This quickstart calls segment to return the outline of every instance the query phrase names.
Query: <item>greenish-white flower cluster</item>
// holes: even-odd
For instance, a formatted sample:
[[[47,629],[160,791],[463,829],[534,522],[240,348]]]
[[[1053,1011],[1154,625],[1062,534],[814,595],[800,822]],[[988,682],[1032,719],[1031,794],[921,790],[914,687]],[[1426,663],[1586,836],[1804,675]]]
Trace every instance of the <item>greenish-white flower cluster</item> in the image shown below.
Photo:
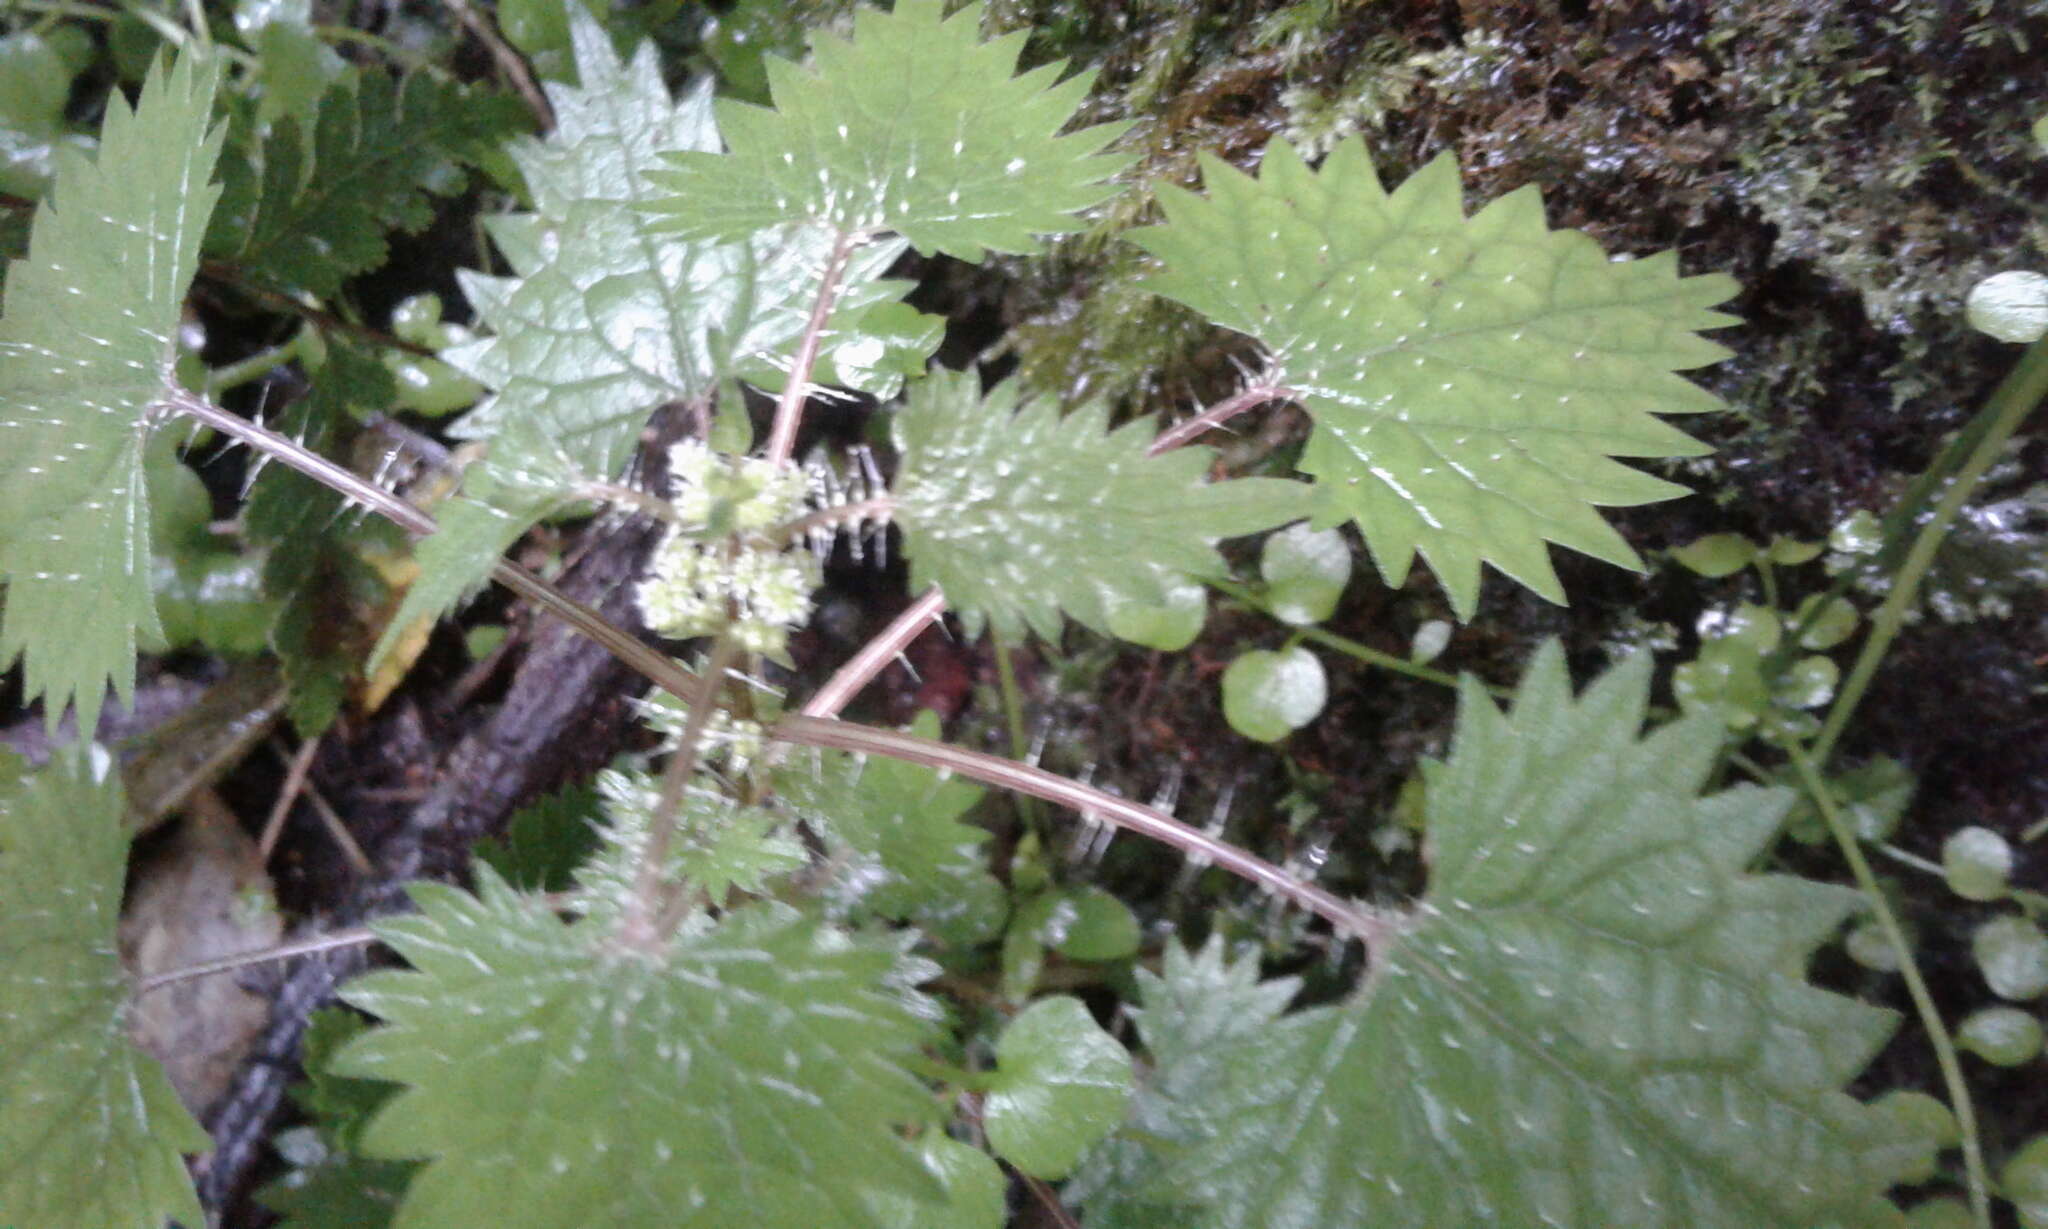
[[[802,845],[789,832],[787,819],[773,810],[739,804],[715,789],[694,785],[686,788],[660,879],[669,885],[690,883],[715,903],[731,888],[758,893],[769,879],[802,866],[806,856]],[[607,821],[599,830],[604,842],[576,873],[577,886],[572,895],[575,908],[586,916],[623,917],[651,838],[653,815],[659,805],[660,781],[647,771],[608,769],[599,772],[596,782]]]
[[[714,533],[759,532],[789,519],[801,511],[808,480],[800,467],[776,465],[764,459],[736,457],[714,451],[699,440],[685,440],[673,446],[668,454],[674,492],[670,501],[685,526]]]
[[[735,776],[742,775],[767,746],[766,728],[759,722],[737,717],[721,707],[708,716],[697,743],[699,763],[707,767],[716,766]],[[638,703],[640,714],[647,725],[663,736],[662,751],[672,752],[678,747],[688,715],[688,709],[673,696],[663,692],[656,692]]]
[[[775,656],[785,650],[789,631],[807,621],[822,572],[815,558],[803,549],[768,550],[743,543],[743,537],[792,520],[802,514],[808,479],[801,470],[751,458],[735,458],[714,452],[698,441],[685,441],[671,449],[672,503],[681,521],[659,548],[636,597],[649,626],[662,635],[679,639],[715,634],[729,627],[742,649]]]

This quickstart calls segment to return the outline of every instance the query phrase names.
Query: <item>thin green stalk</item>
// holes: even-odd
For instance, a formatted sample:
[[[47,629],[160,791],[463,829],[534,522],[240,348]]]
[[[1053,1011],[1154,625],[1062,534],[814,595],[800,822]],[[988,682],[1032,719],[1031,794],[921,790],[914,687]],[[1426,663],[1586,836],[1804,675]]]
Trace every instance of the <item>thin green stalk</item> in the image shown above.
[[[1021,762],[1029,760],[1030,738],[1025,728],[1022,699],[1009,646],[1001,635],[991,631],[990,635],[996,660],[999,686],[1012,757]],[[1036,808],[1028,795],[1018,794],[1014,796],[1019,816],[1029,830],[1037,831],[1039,818]]]
[[[317,37],[334,44],[351,43],[367,48],[408,72],[426,71],[435,66],[432,60],[389,39],[371,32],[338,25],[315,24],[310,28]]]
[[[768,731],[770,737],[803,745],[885,756],[950,772],[1002,788],[1025,793],[1164,844],[1249,881],[1331,922],[1341,933],[1360,937],[1374,963],[1400,931],[1400,920],[1361,903],[1347,901],[1243,849],[1152,808],[1026,764],[896,731],[878,729],[847,722],[796,715],[784,717]]]
[[[1326,647],[1364,663],[1452,689],[1460,685],[1457,677],[1379,650],[1317,627],[1308,626],[1290,628],[1292,635]],[[1220,592],[1268,616],[1272,616],[1272,610],[1262,597],[1249,587],[1222,579],[1206,579],[1205,583]],[[1506,689],[1489,687],[1489,692],[1504,698],[1513,694]]]
[[[429,358],[438,356],[432,348],[402,339],[383,331],[358,323],[276,291],[247,280],[235,266],[226,262],[206,260],[201,262],[199,275],[208,282],[227,287],[260,303],[267,309],[281,314],[294,315],[324,330],[346,334],[368,344]],[[14,200],[0,198],[0,204],[17,207]],[[21,202],[32,209],[35,202]]]
[[[111,23],[121,16],[120,12],[103,6],[73,2],[69,0],[13,0],[13,7],[16,12],[42,14],[36,29],[38,33],[44,32],[50,23],[66,17],[87,21]]]
[[[1976,1229],[1990,1229],[1989,1188],[1973,1105],[1952,1039],[1921,974],[1904,932],[1882,893],[1855,831],[1840,811],[1812,756],[1794,743],[1785,749],[1802,783],[1820,811],[1899,962],[1899,968],[1919,1018],[1931,1041],[1959,1130],[1966,1172],[1968,1196]]]
[[[1885,841],[1872,841],[1872,846],[1881,854],[1899,864],[1945,879],[1948,871],[1940,864]]]
[[[1927,523],[1922,528],[1895,576],[1887,599],[1871,619],[1871,631],[1838,695],[1811,751],[1815,764],[1825,766],[1891,643],[1896,636],[1947,531],[1974,492],[1976,487],[2014,431],[2048,392],[2048,336],[2032,344],[1980,413],[1989,418],[1989,426],[1951,481]]]
[[[259,964],[377,942],[377,937],[368,927],[345,930],[178,967],[139,979],[134,990],[136,998],[167,985]]]
[[[630,945],[647,949],[667,939],[681,919],[681,912],[660,905],[657,898],[685,796],[698,765],[701,740],[728,670],[739,657],[738,643],[728,628],[716,637],[705,669],[688,699],[687,717],[677,745],[664,767],[661,789],[650,823],[649,838],[636,870],[633,894],[621,927],[622,937]]]
[[[303,324],[288,341],[227,365],[209,370],[204,383],[204,395],[210,400],[217,400],[225,392],[257,380],[300,357],[309,331]]]

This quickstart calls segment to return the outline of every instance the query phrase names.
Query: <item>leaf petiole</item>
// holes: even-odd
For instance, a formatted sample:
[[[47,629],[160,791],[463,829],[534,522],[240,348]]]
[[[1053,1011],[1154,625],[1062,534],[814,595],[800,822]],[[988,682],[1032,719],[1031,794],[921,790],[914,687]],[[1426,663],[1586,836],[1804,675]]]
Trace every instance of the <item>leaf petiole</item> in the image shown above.
[[[817,293],[777,404],[765,455],[768,460],[778,466],[787,464],[792,453],[825,327],[838,297],[847,263],[862,237],[842,229],[837,229],[821,275]]]
[[[1812,755],[1794,742],[1784,748],[1804,788],[1818,808],[1897,959],[1901,975],[1936,1056],[1961,1139],[1972,1217],[1977,1229],[1990,1229],[1989,1187],[1974,1110],[1953,1041],[1919,969],[1907,939],[1872,870],[1854,830],[1838,806]]]

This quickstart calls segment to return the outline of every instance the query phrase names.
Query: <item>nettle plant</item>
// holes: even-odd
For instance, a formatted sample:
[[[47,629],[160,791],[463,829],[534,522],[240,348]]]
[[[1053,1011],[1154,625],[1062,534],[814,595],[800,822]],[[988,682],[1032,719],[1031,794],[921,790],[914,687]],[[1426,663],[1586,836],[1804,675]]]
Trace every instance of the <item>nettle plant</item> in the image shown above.
[[[1801,966],[1859,904],[1857,891],[1751,869],[1795,800],[1790,788],[1708,789],[1728,725],[1714,704],[1645,732],[1652,660],[1639,653],[1576,692],[1557,646],[1541,649],[1506,706],[1465,678],[1453,745],[1424,775],[1428,889],[1405,905],[1352,901],[1164,813],[1017,761],[836,717],[851,695],[946,610],[968,635],[1059,637],[1065,619],[1144,643],[1185,643],[1223,566],[1218,541],[1275,529],[1264,595],[1297,627],[1323,618],[1337,527],[1354,524],[1390,584],[1422,556],[1464,620],[1475,615],[1482,563],[1561,603],[1547,544],[1641,566],[1597,510],[1683,493],[1615,459],[1693,456],[1704,449],[1658,417],[1718,408],[1679,372],[1713,362],[1727,278],[1680,276],[1673,256],[1613,260],[1582,234],[1549,230],[1533,188],[1466,213],[1457,165],[1442,157],[1389,192],[1355,140],[1314,164],[1276,140],[1251,173],[1205,158],[1200,191],[1159,187],[1163,220],[1132,235],[1158,262],[1152,288],[1258,343],[1268,361],[1239,394],[1164,433],[927,365],[940,329],[883,276],[902,254],[1030,253],[1119,190],[1118,127],[1063,132],[1091,83],[1052,64],[1014,76],[1022,34],[981,42],[979,7],[907,0],[814,42],[808,67],[768,60],[772,109],[669,92],[650,47],[628,56],[572,5],[573,85],[549,85],[553,132],[528,138],[442,87],[345,76],[327,87],[352,109],[308,132],[215,101],[223,58],[192,42],[151,72],[133,108],[114,98],[94,154],[67,152],[6,283],[0,357],[0,567],[9,582],[0,645],[55,724],[67,707],[91,730],[107,686],[131,694],[137,642],[160,642],[151,517],[179,465],[159,439],[195,422],[272,460],[248,519],[273,534],[272,568],[297,568],[345,499],[417,535],[419,572],[375,657],[494,578],[605,644],[655,685],[642,710],[659,743],[548,813],[599,838],[554,890],[498,853],[474,866],[473,887],[415,883],[412,912],[371,927],[399,962],[342,987],[352,1012],[321,1016],[305,1049],[331,1150],[268,1196],[297,1223],[556,1226],[998,1226],[1013,1171],[1099,1226],[1867,1226],[1901,1221],[1885,1189],[1931,1170],[1940,1130],[1844,1091],[1896,1024],[1891,1014],[1805,982]],[[184,1161],[210,1142],[124,1028],[138,993],[112,944],[128,841],[119,774],[82,744],[0,794],[0,1222],[144,1229],[203,1219]],[[488,223],[508,273],[465,277],[473,330],[407,309],[416,351],[383,363],[314,314],[291,350],[314,386],[294,439],[227,412],[179,374],[179,315],[202,253],[315,305],[383,254],[306,240],[337,218],[370,234],[419,222],[424,200],[331,197],[313,172],[404,113],[441,125],[439,147],[510,159],[526,204]],[[1053,802],[1239,876],[1365,949],[1358,985],[1337,1000],[1290,1010],[1299,985],[1212,941],[1140,971],[1133,1047],[1070,996],[1036,991],[1032,952],[1128,959],[1138,928],[1113,897],[1055,886],[1027,856],[999,883],[968,813],[990,785]],[[389,378],[485,394],[452,428],[480,453],[433,515],[319,454],[320,418]],[[898,534],[919,599],[814,695],[772,684],[836,537]],[[650,628],[689,647],[673,658],[501,556],[541,522],[599,512],[656,517],[664,537],[635,593]],[[1216,476],[1199,434],[1275,400],[1302,406],[1314,424],[1295,479]],[[839,387],[891,402],[887,467],[794,455],[807,399]],[[934,982],[947,958],[1001,937],[1012,966],[996,1010],[949,1000]],[[667,450],[661,483],[636,483],[635,451],[657,410],[681,403],[704,427]],[[1833,831],[1846,829],[1801,727],[1780,734]],[[1953,1086],[1976,1216],[1987,1195],[1963,1092]],[[778,395],[770,431],[756,448],[738,386]],[[1302,705],[1285,693],[1246,720],[1277,738]],[[313,689],[293,711],[317,726],[336,700]],[[1286,692],[1301,668],[1260,661]]]

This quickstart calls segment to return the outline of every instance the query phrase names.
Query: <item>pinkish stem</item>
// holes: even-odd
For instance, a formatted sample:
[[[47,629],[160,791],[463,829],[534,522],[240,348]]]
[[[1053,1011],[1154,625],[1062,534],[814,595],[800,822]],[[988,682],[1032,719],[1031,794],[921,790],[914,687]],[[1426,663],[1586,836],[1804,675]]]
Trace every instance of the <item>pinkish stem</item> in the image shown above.
[[[1197,415],[1172,427],[1158,436],[1148,448],[1147,456],[1155,456],[1181,446],[1235,416],[1268,401],[1299,398],[1298,391],[1284,386],[1268,384],[1257,384],[1245,389]]]
[[[802,706],[801,713],[805,717],[828,718],[836,716],[854,696],[894,660],[928,626],[942,615],[946,605],[944,594],[937,586],[932,586],[848,661]]]

